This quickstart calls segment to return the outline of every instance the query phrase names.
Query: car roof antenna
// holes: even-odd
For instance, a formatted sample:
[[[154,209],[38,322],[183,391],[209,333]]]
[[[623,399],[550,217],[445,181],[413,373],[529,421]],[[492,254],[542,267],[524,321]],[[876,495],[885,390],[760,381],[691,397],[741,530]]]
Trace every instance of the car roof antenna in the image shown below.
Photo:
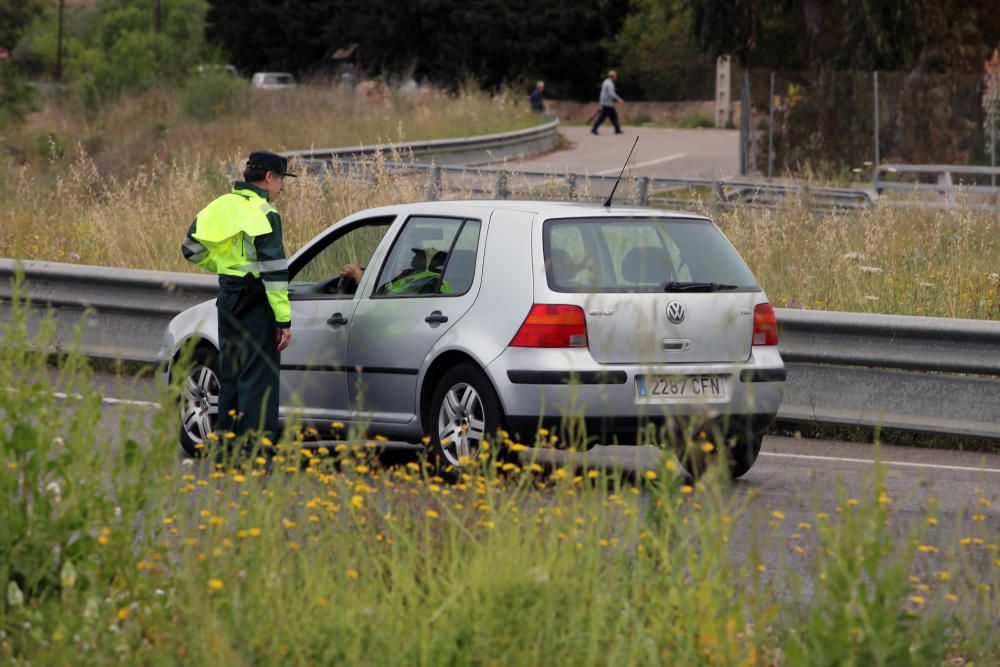
[[[637,136],[623,166],[621,171],[613,186],[612,191],[603,205],[605,207],[610,208],[612,200],[618,185],[627,166],[638,140],[638,136]]]

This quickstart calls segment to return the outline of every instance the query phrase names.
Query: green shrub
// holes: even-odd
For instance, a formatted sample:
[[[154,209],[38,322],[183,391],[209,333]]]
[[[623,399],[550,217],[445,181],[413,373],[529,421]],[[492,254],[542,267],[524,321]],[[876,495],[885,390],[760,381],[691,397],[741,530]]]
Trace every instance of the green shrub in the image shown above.
[[[45,160],[53,160],[58,158],[62,158],[65,154],[65,146],[61,138],[55,133],[51,131],[44,131],[36,134],[36,143],[38,155]]]
[[[210,70],[203,73],[193,75],[184,83],[179,96],[181,107],[186,115],[200,121],[208,121],[243,110],[245,106],[245,96],[246,82],[223,71]]]
[[[16,123],[22,121],[26,115],[34,109],[34,91],[23,82],[10,62],[0,62],[0,126],[10,123]]]

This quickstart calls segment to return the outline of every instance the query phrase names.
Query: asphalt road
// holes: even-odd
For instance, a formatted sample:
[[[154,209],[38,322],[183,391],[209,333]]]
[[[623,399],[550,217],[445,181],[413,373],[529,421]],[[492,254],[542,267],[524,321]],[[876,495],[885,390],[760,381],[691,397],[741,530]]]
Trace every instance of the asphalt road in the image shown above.
[[[817,508],[830,512],[841,502],[841,496],[860,497],[870,491],[876,458],[880,457],[885,469],[885,485],[896,512],[921,518],[933,497],[942,525],[959,524],[977,502],[977,490],[992,502],[989,507],[978,507],[994,531],[1000,524],[1000,455],[897,446],[884,446],[879,450],[870,444],[767,436],[759,459],[751,471],[732,486],[731,492],[737,501],[751,503],[755,511],[766,514],[779,509],[791,521],[807,520]],[[149,379],[122,381],[110,374],[97,374],[94,384],[104,392],[106,408],[102,417],[102,430],[109,435],[115,434],[125,413],[141,424],[151,411],[160,409],[156,402],[153,382]],[[586,453],[576,455],[556,450],[530,450],[524,454],[555,465],[616,466],[640,474],[649,468],[663,473],[664,453],[652,447],[597,447]],[[399,452],[392,459],[406,458],[407,454]]]
[[[591,135],[589,127],[577,126],[564,126],[559,129],[568,143],[566,148],[535,158],[507,165],[513,169],[539,171],[587,173],[594,175],[618,175],[637,136],[638,142],[630,163],[631,171],[635,176],[709,178],[731,178],[739,175],[739,134],[737,130],[699,128],[693,129],[632,127],[624,126],[622,135],[614,134],[612,128],[605,123],[598,136]]]

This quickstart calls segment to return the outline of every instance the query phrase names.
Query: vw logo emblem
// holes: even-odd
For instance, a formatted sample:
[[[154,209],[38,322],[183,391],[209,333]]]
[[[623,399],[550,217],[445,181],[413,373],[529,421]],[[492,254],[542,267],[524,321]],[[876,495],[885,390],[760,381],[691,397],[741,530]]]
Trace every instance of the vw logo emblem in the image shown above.
[[[683,305],[677,301],[673,301],[668,304],[666,308],[666,314],[668,319],[671,323],[678,324],[682,322],[685,318],[685,313]]]

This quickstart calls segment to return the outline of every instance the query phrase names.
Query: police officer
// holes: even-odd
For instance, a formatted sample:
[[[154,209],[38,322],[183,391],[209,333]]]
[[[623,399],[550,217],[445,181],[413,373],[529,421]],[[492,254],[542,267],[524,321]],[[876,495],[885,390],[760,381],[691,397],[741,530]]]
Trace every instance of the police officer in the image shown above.
[[[183,256],[189,261],[219,275],[220,290],[217,301],[220,385],[219,407],[217,428],[222,434],[233,432],[238,437],[255,430],[263,437],[276,437],[278,433],[278,410],[280,354],[290,343],[291,315],[288,294],[288,265],[283,245],[281,217],[270,202],[282,192],[285,178],[296,175],[288,172],[286,158],[270,152],[254,152],[249,155],[242,181],[235,183],[231,192],[216,199],[198,213],[182,245]]]

